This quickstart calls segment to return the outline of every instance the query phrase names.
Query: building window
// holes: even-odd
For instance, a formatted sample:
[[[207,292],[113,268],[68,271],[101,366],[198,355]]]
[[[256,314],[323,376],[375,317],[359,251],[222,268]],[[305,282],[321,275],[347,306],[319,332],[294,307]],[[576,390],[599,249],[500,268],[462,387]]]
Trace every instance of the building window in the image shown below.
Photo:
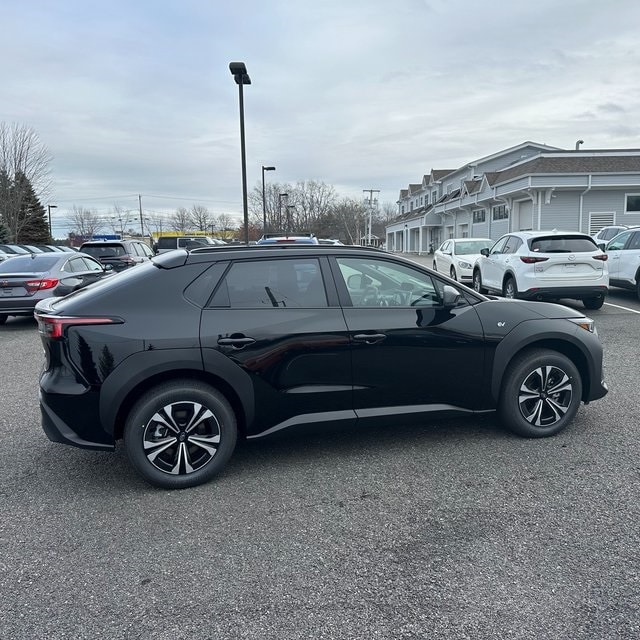
[[[486,220],[486,210],[484,209],[479,209],[474,211],[473,212],[473,222],[474,224],[479,223],[484,223]]]
[[[640,194],[626,194],[626,200],[625,213],[640,213]]]
[[[508,213],[505,205],[500,205],[492,208],[492,220],[495,221],[508,219]]]
[[[405,206],[403,205],[401,205],[401,214],[404,214],[405,212]]]

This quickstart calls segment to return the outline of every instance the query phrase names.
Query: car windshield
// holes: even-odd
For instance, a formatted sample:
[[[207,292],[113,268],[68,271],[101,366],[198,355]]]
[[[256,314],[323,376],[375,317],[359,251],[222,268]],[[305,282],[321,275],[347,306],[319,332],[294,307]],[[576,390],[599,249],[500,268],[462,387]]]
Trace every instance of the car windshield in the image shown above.
[[[568,253],[591,252],[596,251],[598,247],[592,238],[583,236],[551,236],[547,237],[541,237],[531,240],[530,248],[532,252],[547,253]]]
[[[455,242],[455,251],[456,255],[464,255],[479,254],[482,249],[489,247],[492,243],[492,241],[486,240],[475,240],[471,241]]]
[[[53,268],[60,258],[57,256],[42,253],[23,256],[16,256],[0,263],[0,273],[44,272]]]

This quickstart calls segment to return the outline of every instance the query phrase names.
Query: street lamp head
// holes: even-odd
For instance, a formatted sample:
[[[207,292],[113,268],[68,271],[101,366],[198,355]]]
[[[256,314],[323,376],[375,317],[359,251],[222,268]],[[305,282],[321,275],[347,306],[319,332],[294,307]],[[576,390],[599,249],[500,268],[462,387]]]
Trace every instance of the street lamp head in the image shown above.
[[[231,73],[234,77],[236,84],[248,85],[252,83],[246,69],[245,63],[241,62],[233,62],[229,64],[229,68]]]
[[[57,208],[58,208],[57,205],[50,204],[48,205],[47,206],[52,209]]]
[[[243,75],[247,74],[247,70],[244,62],[232,62],[229,64],[229,68],[232,75]]]
[[[288,197],[289,194],[287,193],[281,193],[278,195],[282,198],[283,197]]]
[[[276,167],[274,166],[262,166],[262,170],[265,171],[272,171],[276,170]]]

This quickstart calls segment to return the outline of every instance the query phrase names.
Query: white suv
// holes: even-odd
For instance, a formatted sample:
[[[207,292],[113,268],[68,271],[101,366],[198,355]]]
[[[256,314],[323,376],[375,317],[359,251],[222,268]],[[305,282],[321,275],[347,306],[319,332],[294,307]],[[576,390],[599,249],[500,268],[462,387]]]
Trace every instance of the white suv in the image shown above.
[[[612,286],[635,290],[640,299],[640,228],[631,228],[619,234],[607,244],[606,251],[609,258],[609,264],[610,282]]]
[[[480,256],[474,265],[473,284],[475,290],[482,293],[491,292],[510,298],[518,298],[536,300],[557,300],[562,298],[581,299],[587,309],[600,309],[608,292],[609,276],[607,265],[608,255],[599,249],[594,240],[586,233],[553,231],[523,231],[510,233],[502,237],[490,248],[483,248]]]

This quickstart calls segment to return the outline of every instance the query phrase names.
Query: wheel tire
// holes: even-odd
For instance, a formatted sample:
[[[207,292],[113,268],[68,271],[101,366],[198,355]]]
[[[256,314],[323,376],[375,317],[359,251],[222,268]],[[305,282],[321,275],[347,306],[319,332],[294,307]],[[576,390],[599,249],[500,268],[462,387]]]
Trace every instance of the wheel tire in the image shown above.
[[[590,298],[584,299],[583,303],[586,309],[595,310],[602,308],[605,299],[604,295],[601,295]]]
[[[435,260],[433,262],[433,270],[436,271],[437,271],[437,264]]]
[[[512,277],[508,277],[505,281],[503,287],[503,297],[513,299],[517,298],[518,293],[517,286],[515,281]]]
[[[4,325],[6,322],[8,318],[8,315],[6,314],[0,314],[0,325]]]
[[[487,289],[482,286],[482,280],[480,271],[476,270],[473,274],[473,287],[476,292],[483,294],[487,294]]]
[[[513,432],[523,437],[536,438],[552,436],[558,433],[571,423],[580,405],[582,394],[582,380],[576,367],[569,358],[558,352],[542,349],[536,349],[524,352],[514,358],[505,372],[498,407],[499,416],[506,427]]]
[[[178,380],[162,384],[148,391],[136,403],[127,417],[124,433],[125,450],[132,465],[150,484],[167,489],[181,489],[205,483],[222,470],[233,453],[237,438],[237,428],[236,417],[229,403],[223,395],[208,385],[198,381]],[[191,422],[198,416],[198,420],[191,427]]]
[[[457,281],[456,272],[454,267],[452,266],[450,269],[450,276],[452,279]]]

